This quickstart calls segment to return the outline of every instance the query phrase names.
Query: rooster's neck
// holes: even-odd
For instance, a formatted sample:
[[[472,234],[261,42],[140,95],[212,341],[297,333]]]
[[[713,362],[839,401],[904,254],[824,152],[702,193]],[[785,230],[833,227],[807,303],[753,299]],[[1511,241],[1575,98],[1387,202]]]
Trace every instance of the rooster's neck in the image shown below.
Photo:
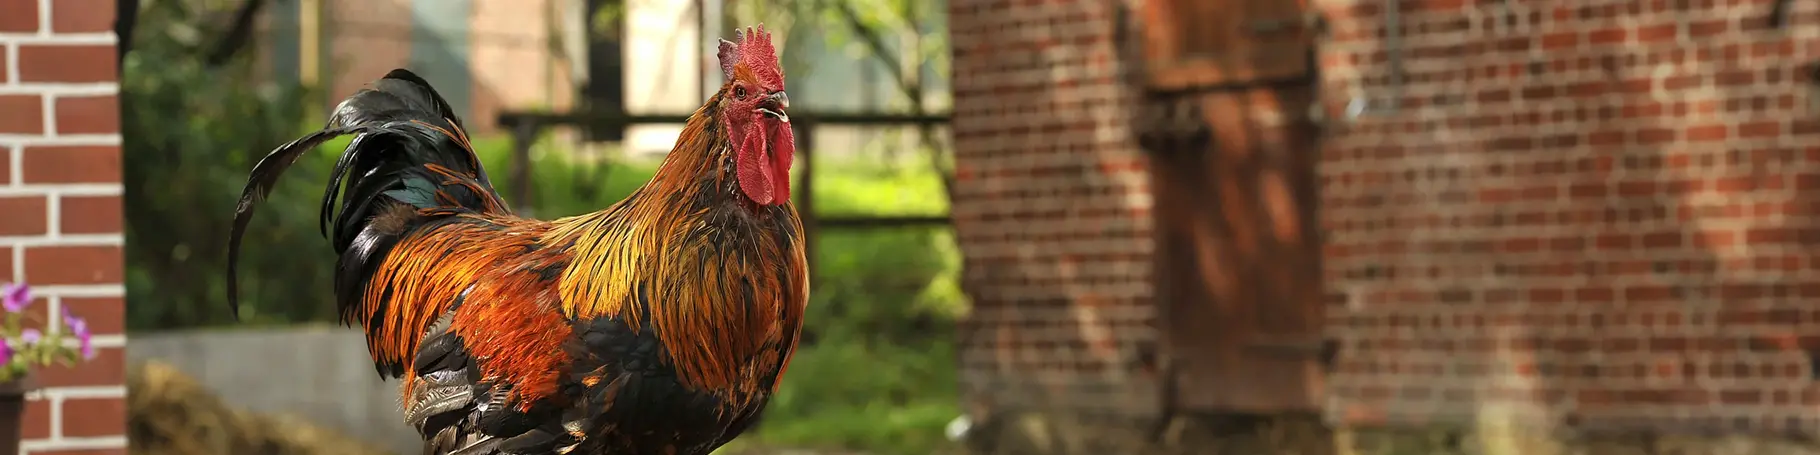
[[[711,190],[703,187],[705,182],[712,188],[733,180],[731,143],[720,114],[721,95],[717,92],[690,116],[671,150],[666,156],[651,180],[639,191],[650,190],[656,194],[671,194]]]

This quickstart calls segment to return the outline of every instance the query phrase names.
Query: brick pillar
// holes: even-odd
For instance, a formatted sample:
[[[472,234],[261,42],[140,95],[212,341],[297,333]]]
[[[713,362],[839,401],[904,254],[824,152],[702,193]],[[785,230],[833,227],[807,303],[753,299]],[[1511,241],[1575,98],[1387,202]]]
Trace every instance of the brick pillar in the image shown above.
[[[1023,2],[1008,0],[957,0],[949,3],[953,51],[954,139],[956,170],[953,207],[954,226],[966,261],[966,282],[975,310],[961,325],[962,386],[976,406],[1000,409],[1037,408],[1141,414],[1155,411],[1155,381],[1136,372],[1146,344],[1154,342],[1150,252],[1153,247],[1146,163],[1125,116],[1138,103],[1136,90],[1124,80],[1133,69],[1119,55],[1125,50],[1116,29],[1117,3],[1102,1]]]
[[[125,453],[122,219],[121,144],[112,3],[92,0],[0,0],[0,213],[0,281],[28,281],[39,298],[35,307],[54,315],[61,306],[91,321],[99,357],[76,368],[51,368],[40,371],[41,390],[28,403],[22,452],[31,455]]]

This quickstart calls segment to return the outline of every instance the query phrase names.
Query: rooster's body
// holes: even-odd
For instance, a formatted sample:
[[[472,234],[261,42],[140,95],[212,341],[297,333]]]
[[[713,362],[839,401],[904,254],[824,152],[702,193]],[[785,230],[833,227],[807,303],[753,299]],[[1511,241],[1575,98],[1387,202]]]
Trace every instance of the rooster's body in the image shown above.
[[[298,155],[335,136],[356,135],[334,168],[321,209],[325,231],[339,255],[335,288],[343,321],[364,328],[371,355],[381,375],[402,378],[406,422],[424,434],[426,454],[706,454],[749,427],[768,401],[796,346],[808,293],[801,222],[789,200],[788,169],[793,150],[782,80],[767,33],[761,27],[737,44],[722,41],[721,57],[728,84],[689,119],[680,139],[651,182],[604,211],[550,221],[516,217],[492,187],[456,116],[425,80],[401,68],[340,104],[326,128],[279,148],[255,167],[236,218],[230,250],[235,255],[254,205]]]

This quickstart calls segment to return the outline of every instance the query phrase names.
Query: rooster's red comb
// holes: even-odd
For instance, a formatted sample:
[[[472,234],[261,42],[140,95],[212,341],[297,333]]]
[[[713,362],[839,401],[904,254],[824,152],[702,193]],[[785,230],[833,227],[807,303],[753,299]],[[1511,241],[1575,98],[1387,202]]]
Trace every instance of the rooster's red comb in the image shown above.
[[[761,83],[775,86],[779,91],[785,87],[780,64],[773,46],[771,34],[765,30],[763,24],[759,24],[755,27],[748,27],[739,33],[738,43],[720,40],[718,55],[725,80],[733,80],[736,65],[743,63]]]

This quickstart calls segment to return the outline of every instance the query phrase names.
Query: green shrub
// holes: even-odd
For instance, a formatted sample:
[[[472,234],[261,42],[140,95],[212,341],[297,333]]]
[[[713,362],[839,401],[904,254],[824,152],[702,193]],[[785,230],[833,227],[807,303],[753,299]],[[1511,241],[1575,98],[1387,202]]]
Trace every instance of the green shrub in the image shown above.
[[[223,294],[226,244],[233,208],[251,165],[273,147],[297,136],[295,127],[308,112],[303,89],[244,83],[252,78],[249,64],[231,64],[218,68],[206,68],[196,56],[204,54],[200,37],[215,34],[196,29],[193,12],[178,2],[155,2],[141,12],[133,52],[124,60],[121,93],[125,192],[128,313],[129,330],[178,328],[222,323],[231,320]],[[264,322],[324,319],[333,312],[328,296],[330,253],[316,234],[314,200],[320,189],[302,185],[281,185],[272,197],[281,203],[267,205],[248,233],[242,297],[252,298],[249,314]],[[323,180],[326,168],[303,163],[286,176],[298,180]]]

